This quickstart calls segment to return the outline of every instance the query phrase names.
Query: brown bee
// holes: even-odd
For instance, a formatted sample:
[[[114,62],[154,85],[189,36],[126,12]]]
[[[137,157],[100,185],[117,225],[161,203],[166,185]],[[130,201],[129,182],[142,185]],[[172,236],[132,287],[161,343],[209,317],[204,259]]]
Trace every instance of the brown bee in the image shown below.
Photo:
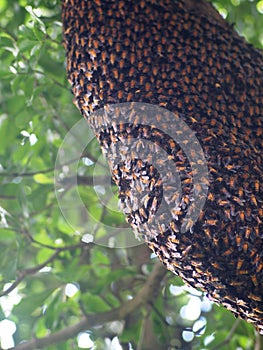
[[[257,267],[256,270],[257,273],[261,272],[263,268],[263,262],[260,262]]]
[[[211,265],[217,270],[225,270],[216,262],[211,262]]]
[[[251,279],[255,286],[258,286],[257,274],[256,276],[255,274],[251,276]]]
[[[242,240],[241,236],[237,235],[236,235],[235,239],[236,237],[236,243],[237,247],[241,247],[242,245]]]
[[[251,194],[251,198],[250,196],[251,200],[251,201],[255,206],[259,205],[257,203],[257,200],[254,194]]]
[[[233,249],[229,248],[231,249],[227,249],[223,254],[223,256],[228,256],[233,253]]]
[[[248,250],[248,243],[246,242],[244,242],[242,247],[244,252],[246,253]]]
[[[248,294],[248,298],[249,298],[255,301],[261,301],[261,297],[253,294],[251,293]]]
[[[115,64],[116,56],[114,53],[111,53],[110,56],[110,62],[113,66]]]

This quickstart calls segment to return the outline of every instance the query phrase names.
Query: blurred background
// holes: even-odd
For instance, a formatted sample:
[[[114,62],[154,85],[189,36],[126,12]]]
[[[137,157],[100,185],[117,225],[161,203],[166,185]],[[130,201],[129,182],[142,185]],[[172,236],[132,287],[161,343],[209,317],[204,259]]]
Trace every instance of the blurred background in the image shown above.
[[[35,338],[42,338],[41,348],[50,350],[61,349],[135,349],[139,350],[156,349],[213,349],[258,350],[263,349],[262,340],[250,325],[243,321],[236,320],[230,312],[211,303],[202,292],[185,286],[177,276],[164,271],[158,283],[153,284],[148,302],[133,308],[123,316],[122,312],[129,301],[138,300],[140,291],[144,288],[154,272],[156,258],[141,242],[131,243],[128,248],[115,248],[105,227],[129,230],[119,209],[116,189],[110,182],[108,168],[102,158],[98,143],[91,135],[89,128],[76,129],[68,146],[63,145],[63,140],[82,117],[72,103],[72,97],[65,73],[65,53],[62,44],[62,33],[60,0],[0,0],[0,214],[0,348],[36,349]],[[213,2],[223,17],[233,23],[238,32],[256,47],[263,49],[263,0],[218,0]],[[74,200],[76,190],[88,214],[78,209]],[[63,216],[60,209],[60,202],[66,202],[66,208]],[[69,152],[75,148],[81,151],[75,156]],[[56,167],[55,177],[59,185],[54,189],[54,171]],[[104,243],[94,244],[94,235]],[[79,129],[83,139],[87,134],[87,142],[80,140]],[[62,149],[61,157],[56,164],[58,152]],[[94,323],[85,323],[92,315]]]

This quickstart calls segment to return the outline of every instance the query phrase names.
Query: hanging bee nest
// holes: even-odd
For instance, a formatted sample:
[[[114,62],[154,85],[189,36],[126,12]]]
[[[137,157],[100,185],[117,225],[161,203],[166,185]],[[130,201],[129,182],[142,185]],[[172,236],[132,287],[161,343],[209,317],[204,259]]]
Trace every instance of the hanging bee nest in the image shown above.
[[[67,51],[67,69],[76,105],[92,127],[109,162],[114,179],[118,186],[123,210],[134,231],[142,237],[168,269],[179,275],[186,282],[205,291],[212,300],[223,305],[236,315],[252,323],[263,333],[263,190],[262,182],[263,168],[262,160],[263,142],[263,54],[248,44],[207,4],[200,2],[196,13],[193,1],[151,0],[131,1],[89,0],[63,0],[64,45]],[[99,109],[104,112],[96,114]]]

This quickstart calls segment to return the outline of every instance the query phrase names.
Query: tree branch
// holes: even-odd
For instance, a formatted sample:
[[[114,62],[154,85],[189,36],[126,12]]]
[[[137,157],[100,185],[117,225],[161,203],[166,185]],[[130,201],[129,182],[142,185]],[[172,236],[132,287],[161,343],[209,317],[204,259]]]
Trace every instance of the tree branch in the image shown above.
[[[138,308],[153,301],[160,290],[161,286],[161,282],[167,271],[159,262],[157,262],[143,287],[133,299],[124,304],[120,307],[107,312],[91,315],[84,317],[77,323],[53,334],[42,338],[35,338],[29,341],[23,342],[9,350],[32,350],[46,348],[46,347],[69,339],[75,336],[80,332],[99,325],[116,320],[124,319],[131,313]]]
[[[42,174],[46,174],[54,171],[54,167],[51,167],[46,169],[33,171],[25,172],[20,172],[22,173],[16,172],[8,172],[10,173],[4,172],[0,172],[0,176],[3,177],[15,177],[20,176],[27,177],[31,177],[35,175]],[[75,162],[84,157],[89,157],[91,160],[91,156],[82,154],[80,157],[73,159],[61,164],[60,163],[58,168],[57,166],[57,169],[61,169],[63,166],[71,164]]]
[[[4,291],[0,293],[0,297],[6,296],[7,295],[17,287],[23,280],[26,276],[35,274],[36,273],[43,268],[53,261],[61,252],[67,250],[74,249],[86,243],[79,243],[79,244],[72,246],[68,247],[58,248],[57,249],[54,254],[53,254],[45,261],[43,263],[31,268],[25,269],[18,272],[18,276],[16,280],[11,284],[9,288]]]
[[[19,176],[30,177],[39,174],[45,174],[54,171],[54,167],[50,168],[49,168],[42,170],[35,171],[29,172],[24,172],[20,173],[18,172],[10,173],[0,172],[0,176],[4,177],[15,177]]]
[[[27,275],[31,275],[34,274],[43,268],[57,257],[60,252],[60,250],[57,250],[52,256],[43,263],[36,266],[32,268],[25,269],[18,272],[18,276],[16,280],[12,283],[10,287],[4,291],[0,293],[0,297],[7,295],[17,287]]]
[[[115,183],[111,180],[109,183],[109,176],[86,176],[76,175],[78,176],[67,177],[61,180],[60,183],[63,185],[67,186],[67,185],[71,186],[76,184],[78,185],[93,186],[94,184],[94,178],[96,178],[96,184],[99,185],[107,186],[108,184],[115,185]]]
[[[256,337],[254,349],[255,350],[262,350],[263,346],[263,336],[258,333],[257,332]]]

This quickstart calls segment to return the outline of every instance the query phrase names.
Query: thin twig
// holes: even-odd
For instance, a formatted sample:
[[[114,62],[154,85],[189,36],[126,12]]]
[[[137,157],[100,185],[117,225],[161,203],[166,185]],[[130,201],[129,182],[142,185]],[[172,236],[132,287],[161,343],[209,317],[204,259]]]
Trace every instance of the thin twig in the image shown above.
[[[11,200],[17,199],[17,197],[15,196],[4,195],[0,195],[0,199],[4,199]]]
[[[163,315],[154,304],[152,301],[151,306],[152,308],[158,316],[165,326],[169,327],[172,325],[168,323]]]
[[[108,181],[109,180],[109,176],[84,176],[79,175],[75,176],[67,177],[60,181],[61,184],[67,186],[79,185],[92,186],[94,185],[94,179],[96,179],[96,185],[100,185],[104,186],[115,185],[113,181],[112,180]]]
[[[52,250],[56,250],[60,249],[62,251],[75,249],[79,247],[84,244],[81,240],[81,242],[74,245],[63,247],[54,246],[40,242],[40,241],[34,239],[30,233],[26,230],[22,231],[18,231],[21,233],[25,235],[29,240],[31,242],[35,244],[44,248],[46,248]]]
[[[230,342],[235,332],[235,331],[240,323],[241,321],[242,320],[238,318],[234,323],[228,335],[222,342],[218,344],[210,350],[216,350],[222,348],[222,347]]]

